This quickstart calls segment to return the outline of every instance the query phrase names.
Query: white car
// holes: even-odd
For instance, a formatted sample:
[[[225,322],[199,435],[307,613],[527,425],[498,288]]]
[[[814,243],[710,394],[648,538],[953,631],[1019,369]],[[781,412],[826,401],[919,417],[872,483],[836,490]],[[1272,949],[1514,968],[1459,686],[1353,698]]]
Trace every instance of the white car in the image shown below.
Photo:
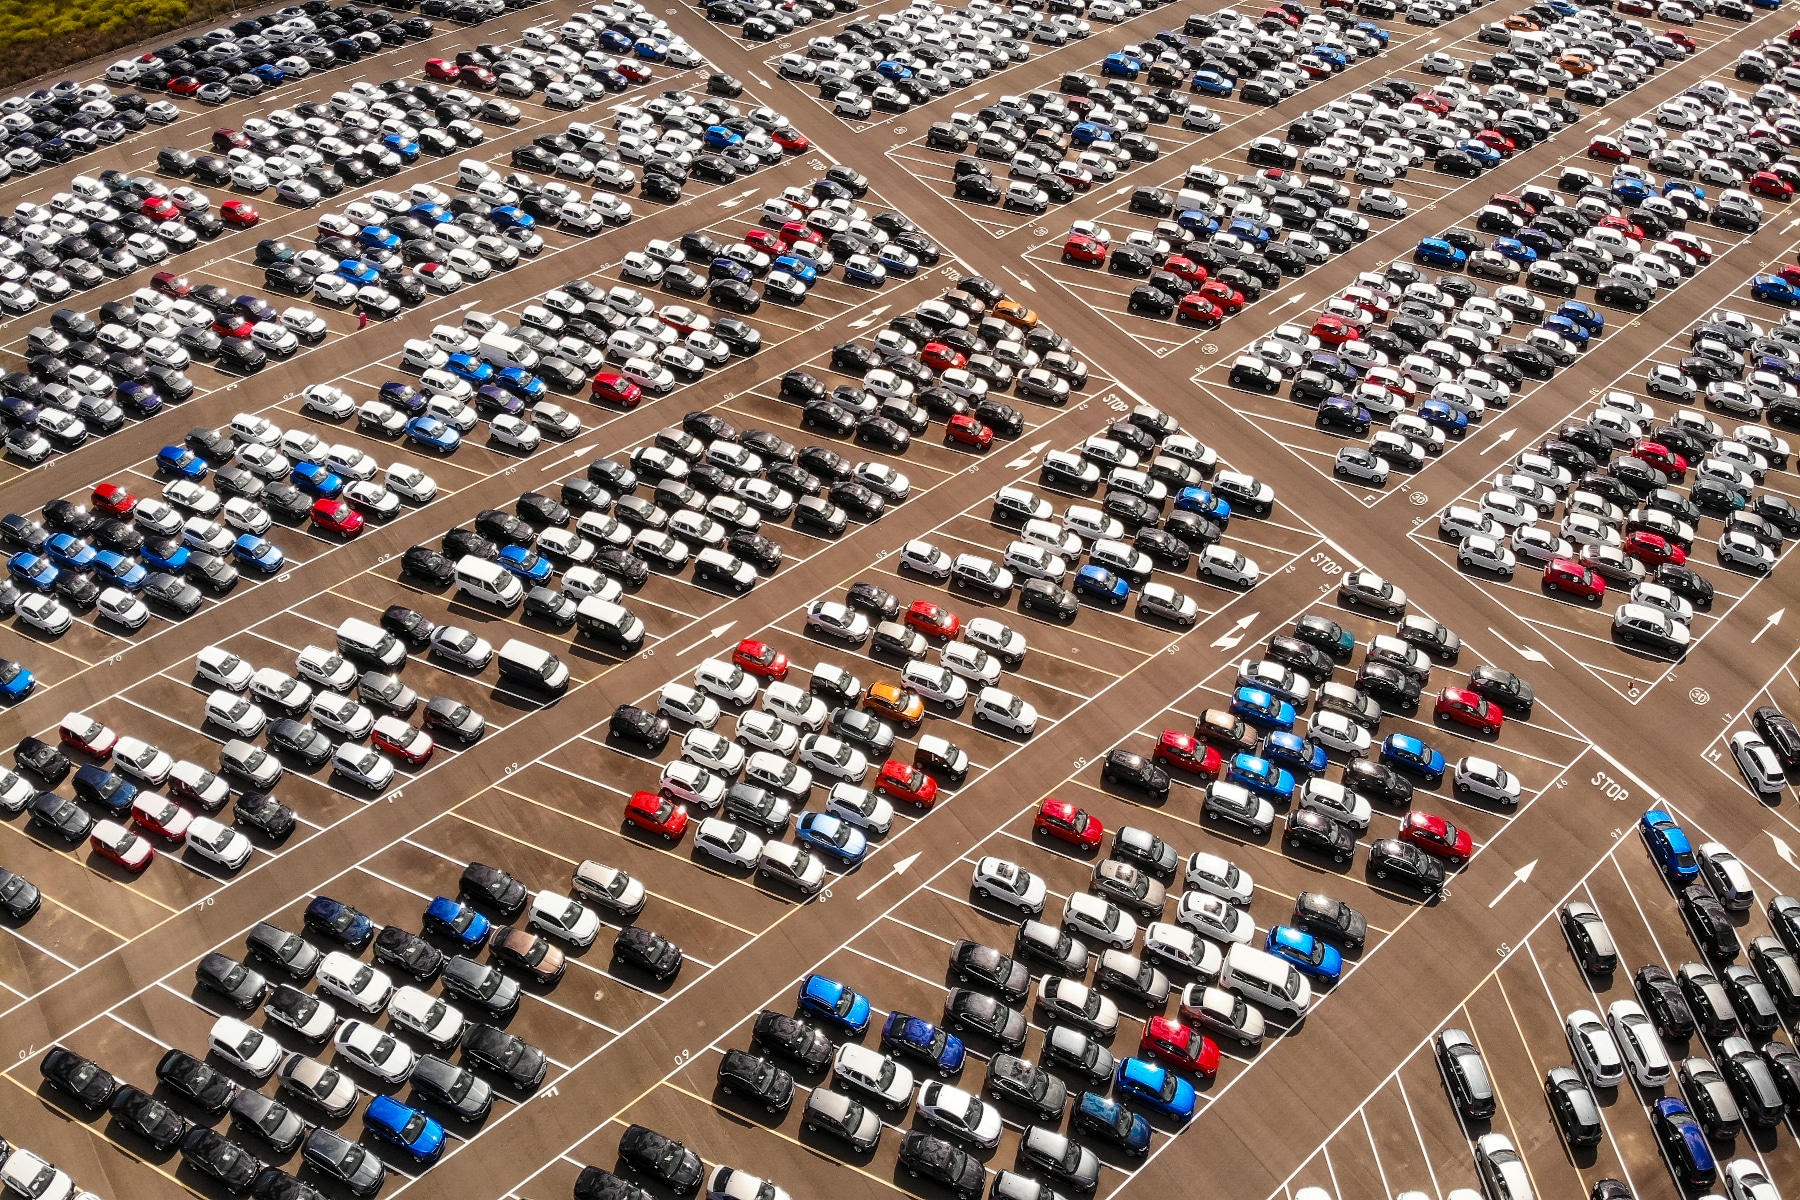
[[[1090,938],[1117,949],[1129,949],[1136,939],[1137,927],[1136,920],[1113,903],[1090,893],[1072,893],[1066,901],[1062,917],[1062,926],[1073,933]]]
[[[247,739],[256,737],[267,724],[267,717],[251,700],[237,692],[219,689],[209,695],[205,705],[205,720],[221,727],[233,735]]]
[[[1721,842],[1706,842],[1697,847],[1696,852],[1702,866],[1702,874],[1707,884],[1728,911],[1747,911],[1754,903],[1754,885],[1746,865]]]
[[[1016,669],[1021,665],[1028,648],[1027,639],[1000,621],[984,616],[968,620],[963,626],[963,639],[971,645],[979,647],[997,656],[1009,668]]]
[[[394,990],[392,982],[384,972],[342,951],[331,951],[318,965],[316,976],[321,989],[368,1013],[379,1013],[386,1005]]]
[[[1308,724],[1307,736],[1317,741],[1328,749],[1338,751],[1353,757],[1360,757],[1368,753],[1371,745],[1371,735],[1367,729],[1340,713],[1329,711],[1315,711]]]
[[[951,556],[931,543],[919,538],[907,542],[901,549],[899,557],[901,567],[939,582],[947,581],[950,577],[953,563]]]
[[[1537,566],[1547,565],[1554,557],[1573,558],[1577,552],[1572,542],[1559,536],[1556,531],[1535,525],[1525,525],[1514,530],[1511,539],[1511,548],[1515,556],[1515,561],[1522,559]]]
[[[810,770],[769,753],[760,751],[749,757],[745,769],[745,782],[788,796],[796,804],[804,804],[811,791],[812,777]]]
[[[216,1020],[208,1035],[209,1050],[232,1065],[259,1079],[267,1079],[285,1055],[283,1046],[272,1037],[234,1017],[222,1016]]]
[[[415,1052],[391,1035],[363,1021],[347,1021],[338,1029],[335,1039],[336,1050],[345,1060],[391,1084],[403,1083],[411,1074],[417,1061]]]
[[[455,1045],[465,1030],[466,1020],[461,1011],[440,998],[413,986],[397,989],[387,1006],[387,1013],[396,1025],[422,1037],[437,1048],[442,1049]]]
[[[829,715],[829,709],[820,698],[790,683],[778,681],[770,684],[763,692],[762,707],[767,711],[809,732],[815,732],[821,729]],[[813,677],[819,677],[816,669]]]
[[[1672,592],[1666,585],[1645,580],[1637,583],[1631,590],[1630,597],[1632,602],[1661,609],[1683,624],[1691,624],[1694,613],[1690,602]]]
[[[1198,573],[1201,578],[1219,581],[1246,589],[1256,586],[1260,573],[1258,565],[1242,553],[1219,544],[1215,543],[1202,548],[1197,556],[1199,560]]]
[[[39,593],[28,593],[17,602],[16,613],[22,622],[50,636],[58,636],[67,631],[73,624],[73,615],[60,601]]]
[[[585,947],[592,944],[600,928],[599,916],[568,896],[541,890],[533,895],[530,916],[531,924],[552,936],[578,947]]]
[[[171,755],[135,737],[124,736],[119,738],[114,747],[113,761],[121,772],[153,787],[160,787],[169,777],[176,764]]]
[[[722,712],[717,701],[694,688],[684,684],[672,683],[664,688],[659,699],[658,711],[672,720],[699,727],[709,729],[716,725]]]
[[[375,719],[373,711],[350,697],[336,692],[324,691],[317,694],[311,701],[310,716],[315,725],[341,734],[353,741],[360,741],[368,736],[374,727]],[[300,691],[296,691],[276,703],[287,705],[299,703],[304,699]],[[259,670],[257,680],[273,685],[278,672],[269,671],[267,680]],[[298,689],[304,690],[306,685],[295,683]],[[257,690],[253,681],[253,691]]]
[[[1607,1011],[1610,1030],[1632,1077],[1644,1088],[1657,1088],[1670,1081],[1671,1065],[1659,1034],[1649,1017],[1635,1000],[1621,999],[1609,1005]]]
[[[1513,551],[1502,544],[1497,537],[1481,534],[1472,534],[1464,539],[1457,547],[1457,565],[1464,569],[1485,571],[1504,579],[1511,579],[1516,568],[1517,559]]]
[[[820,600],[809,606],[806,616],[806,623],[809,630],[816,629],[831,636],[841,638],[858,645],[867,640],[870,634],[870,623],[863,613],[850,609],[841,602]]]
[[[1213,940],[1228,944],[1248,944],[1255,935],[1255,922],[1247,910],[1218,895],[1196,890],[1183,891],[1177,908],[1176,919],[1179,924]]]
[[[1780,795],[1786,785],[1785,774],[1778,759],[1771,748],[1755,733],[1747,730],[1734,733],[1729,742],[1731,753],[1752,790],[1762,795]]]
[[[826,812],[874,834],[886,834],[891,828],[894,810],[890,800],[851,783],[837,783],[832,786],[827,797]]]
[[[1458,793],[1477,796],[1509,806],[1517,806],[1521,793],[1521,784],[1517,776],[1495,762],[1479,756],[1467,756],[1456,764],[1454,788]]]
[[[800,747],[799,762],[813,771],[841,781],[860,783],[867,771],[869,764],[865,754],[835,737],[813,734],[803,740]]]
[[[767,711],[753,710],[742,714],[737,718],[736,739],[740,744],[776,754],[784,758],[792,755],[800,740],[799,731],[792,725]]]
[[[746,755],[743,747],[711,729],[692,729],[682,738],[680,757],[699,766],[733,779],[744,766]]]
[[[746,704],[755,698],[758,690],[755,677],[738,666],[719,659],[709,659],[702,662],[694,672],[694,682],[697,687],[721,700],[740,705]]]
[[[1025,870],[1012,861],[992,856],[984,856],[974,865],[971,888],[979,898],[996,900],[1034,916],[1042,912],[1048,887],[1042,878]]]
[[[255,847],[249,838],[239,830],[207,817],[196,816],[188,824],[186,844],[197,855],[229,870],[239,870],[252,856]]]
[[[247,688],[254,674],[254,668],[237,655],[216,645],[203,648],[195,657],[195,673],[222,688],[240,692]]]
[[[1311,694],[1311,683],[1286,665],[1266,659],[1261,660],[1245,659],[1239,663],[1236,679],[1236,686],[1262,689],[1292,702],[1296,709],[1303,709]]]
[[[906,688],[924,699],[942,704],[959,714],[968,698],[969,691],[967,681],[942,666],[914,659],[907,662],[902,669],[902,682]]]
[[[718,818],[706,818],[700,822],[694,833],[694,848],[697,853],[702,853],[739,868],[748,869],[756,865],[762,853],[764,844],[761,838],[737,825]]]
[[[1726,1164],[1724,1171],[1726,1190],[1729,1200],[1781,1200],[1780,1193],[1759,1162],[1752,1158],[1737,1158]]]
[[[1117,1031],[1119,1012],[1113,1001],[1080,982],[1047,972],[1040,979],[1036,992],[1037,1003],[1048,1016],[1105,1038],[1110,1037]]]
[[[964,1141],[990,1148],[998,1144],[1004,1127],[1002,1117],[995,1107],[958,1087],[938,1081],[930,1081],[920,1088],[917,1103],[917,1112],[926,1122]]]
[[[834,1058],[834,1071],[839,1081],[848,1089],[882,1104],[891,1114],[901,1112],[911,1100],[915,1077],[908,1067],[877,1051],[853,1042],[847,1042],[839,1047]]]
[[[1022,540],[1014,540],[1007,548],[1003,556],[1005,566],[1023,577],[1043,579],[1060,584],[1067,572],[1067,563],[1061,556],[1053,553],[1043,546]]]
[[[940,651],[940,661],[943,666],[972,684],[991,685],[996,682],[1001,672],[1001,663],[997,656],[978,646],[957,640],[945,644]]]
[[[1185,865],[1183,878],[1185,887],[1240,905],[1249,905],[1254,895],[1255,883],[1251,875],[1226,858],[1209,852],[1197,851],[1190,855]]]
[[[1757,574],[1769,574],[1775,563],[1775,555],[1765,544],[1746,530],[1727,530],[1720,538],[1717,548],[1720,564],[1746,569]]]
[[[1039,715],[1034,707],[1010,691],[992,686],[982,688],[977,695],[971,719],[986,722],[1023,737],[1030,737],[1034,733]]]
[[[678,760],[665,765],[659,781],[659,792],[680,802],[694,805],[707,810],[716,809],[722,803],[728,788],[722,779],[688,761]]]
[[[343,420],[353,415],[357,407],[355,401],[342,389],[327,383],[309,384],[302,392],[302,409],[315,413],[329,420]]]
[[[341,775],[370,790],[381,791],[392,780],[396,769],[392,761],[372,749],[349,742],[343,742],[333,751],[332,766],[333,775]]]

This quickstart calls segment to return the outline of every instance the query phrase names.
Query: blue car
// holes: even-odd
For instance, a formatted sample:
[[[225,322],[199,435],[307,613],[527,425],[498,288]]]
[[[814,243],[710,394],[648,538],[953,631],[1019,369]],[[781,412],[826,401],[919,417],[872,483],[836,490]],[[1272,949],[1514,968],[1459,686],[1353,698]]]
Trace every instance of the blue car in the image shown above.
[[[877,73],[891,81],[903,81],[912,79],[913,73],[910,67],[904,63],[894,59],[885,59],[878,64],[876,68]]]
[[[78,798],[103,808],[114,814],[128,813],[139,792],[138,787],[120,775],[93,764],[80,766],[73,779],[72,786]]]
[[[1290,730],[1295,720],[1295,711],[1291,703],[1262,688],[1243,686],[1235,690],[1229,710],[1251,724],[1263,729]]]
[[[142,587],[148,573],[143,565],[117,551],[103,550],[95,555],[93,565],[95,572],[112,584],[135,592]]]
[[[1266,759],[1248,753],[1239,753],[1232,757],[1227,767],[1226,779],[1274,802],[1285,803],[1291,800],[1295,787],[1293,775]]]
[[[521,367],[509,366],[495,373],[493,382],[501,389],[525,403],[534,403],[546,394],[547,388],[543,381],[533,374]]]
[[[445,207],[429,201],[414,205],[410,211],[410,215],[423,222],[430,224],[442,224],[454,222],[454,217]]]
[[[280,547],[259,536],[244,533],[236,539],[231,549],[231,557],[239,563],[253,567],[266,574],[273,574],[281,570],[285,563],[285,556]]]
[[[1559,305],[1556,314],[1584,327],[1590,336],[1603,332],[1605,325],[1605,318],[1603,313],[1582,301],[1566,300]]]
[[[1768,303],[1789,307],[1800,301],[1800,289],[1779,276],[1759,274],[1751,278],[1751,289],[1753,298]]]
[[[1446,761],[1442,753],[1432,748],[1415,736],[1395,733],[1389,735],[1382,741],[1378,756],[1379,761],[1400,771],[1418,776],[1430,786],[1436,786],[1441,780],[1445,769]]]
[[[616,69],[606,69],[593,74],[595,79],[610,92],[623,92],[630,88],[632,82]]]
[[[1345,52],[1333,46],[1320,43],[1311,46],[1311,53],[1325,61],[1336,70],[1342,70],[1349,65],[1349,57]]]
[[[1355,30],[1364,34],[1385,48],[1389,43],[1390,35],[1388,31],[1374,22],[1366,21],[1360,21],[1354,26]]]
[[[210,471],[208,462],[183,445],[170,445],[162,448],[157,455],[157,467],[160,471],[194,480],[204,479]]]
[[[144,416],[160,411],[163,404],[162,398],[153,386],[147,383],[129,380],[119,383],[116,395],[118,402],[124,407]]]
[[[368,916],[345,903],[327,896],[317,896],[309,904],[303,916],[303,924],[306,928],[320,931],[350,947],[360,949],[373,937],[374,926]]]
[[[650,39],[646,38],[637,40],[632,49],[638,58],[648,62],[657,63],[666,62],[668,55],[668,43],[660,39]]]
[[[1293,771],[1320,774],[1326,770],[1328,763],[1326,750],[1317,742],[1289,731],[1273,731],[1266,736],[1260,750],[1261,756]]]
[[[1461,150],[1473,158],[1485,168],[1491,168],[1499,165],[1503,160],[1501,153],[1485,143],[1475,139],[1469,139],[1457,143],[1457,149]]]
[[[190,549],[173,539],[148,539],[138,552],[147,567],[156,571],[178,574],[184,570],[190,559]]]
[[[1537,251],[1515,238],[1503,237],[1496,239],[1492,245],[1492,249],[1509,259],[1523,266],[1528,266],[1538,260]]]
[[[11,578],[22,587],[41,592],[49,592],[61,573],[54,562],[45,554],[26,551],[15,554],[8,560],[8,571]]]
[[[512,205],[504,205],[491,208],[488,214],[490,220],[503,230],[511,228],[532,229],[536,223],[534,218],[522,209]]]
[[[286,72],[274,64],[263,64],[252,69],[250,73],[259,79],[268,87],[277,87],[284,83],[287,78]]]
[[[1119,1102],[1085,1090],[1080,1096],[1072,1116],[1072,1128],[1096,1134],[1119,1146],[1129,1154],[1140,1155],[1146,1152],[1150,1143],[1152,1130],[1146,1118],[1127,1109]]]
[[[403,163],[410,164],[416,162],[420,153],[419,143],[398,133],[389,133],[383,137],[380,144],[400,157]]]
[[[1418,408],[1418,416],[1430,425],[1442,429],[1450,438],[1460,438],[1465,437],[1469,423],[1467,415],[1443,400],[1428,400]]]
[[[1104,601],[1113,607],[1121,607],[1129,595],[1129,585],[1125,580],[1106,568],[1093,565],[1084,565],[1079,570],[1073,580],[1072,590],[1078,595],[1088,595]]]
[[[448,356],[444,369],[474,385],[478,386],[491,381],[495,372],[492,364],[472,354],[461,352]]]
[[[1717,1178],[1717,1163],[1706,1135],[1686,1102],[1673,1096],[1655,1100],[1653,1107],[1653,1128],[1682,1183],[1696,1191],[1710,1191]]]
[[[1610,193],[1619,201],[1630,206],[1635,206],[1654,194],[1652,187],[1643,180],[1627,177],[1613,180]]]
[[[1555,333],[1573,343],[1577,349],[1586,350],[1590,339],[1590,332],[1581,324],[1561,316],[1549,316],[1540,325],[1544,330]]]
[[[715,150],[728,148],[742,145],[743,136],[725,125],[712,125],[705,129],[703,137],[708,147]]]
[[[311,495],[323,498],[335,498],[344,490],[345,482],[342,478],[321,465],[303,460],[294,466],[289,479],[294,486]]]
[[[1132,80],[1138,77],[1142,69],[1141,61],[1137,58],[1122,52],[1115,52],[1110,54],[1102,61],[1100,69],[1103,76]]]
[[[34,674],[22,664],[10,660],[0,659],[0,699],[9,703],[24,699],[34,688],[36,681]]]
[[[1092,145],[1096,141],[1113,141],[1113,130],[1102,122],[1085,120],[1077,123],[1070,131],[1071,140],[1075,145],[1084,147]]]
[[[1649,809],[1640,820],[1640,830],[1661,871],[1673,886],[1680,888],[1694,881],[1699,875],[1698,862],[1687,834],[1669,814],[1659,809]]]
[[[1312,934],[1288,925],[1279,925],[1270,929],[1265,941],[1265,949],[1270,953],[1291,963],[1304,974],[1329,983],[1336,983],[1342,972],[1342,956],[1338,949]]]
[[[800,1009],[819,1018],[841,1031],[860,1037],[866,1032],[872,1012],[869,1000],[844,984],[823,975],[815,973],[806,977],[802,982],[797,999]]]
[[[629,35],[617,29],[608,28],[600,31],[598,38],[599,44],[606,52],[614,54],[629,54],[633,49],[636,41]]]
[[[431,900],[424,913],[423,923],[425,932],[434,933],[455,943],[461,950],[478,950],[487,940],[493,927],[489,918],[468,904],[448,897],[438,896]]]
[[[545,582],[552,573],[549,561],[530,548],[508,544],[499,550],[498,564],[528,585],[533,585]]]
[[[804,812],[796,825],[796,836],[798,841],[847,865],[858,865],[869,851],[866,836],[856,827],[835,816],[820,812]]]
[[[1207,236],[1218,232],[1222,227],[1218,219],[1203,210],[1189,209],[1181,211],[1176,223],[1183,229],[1193,234]]]
[[[885,1019],[880,1045],[883,1053],[901,1055],[930,1062],[940,1075],[952,1075],[961,1070],[965,1057],[965,1047],[962,1041],[928,1020],[895,1011]]]
[[[51,536],[46,543],[46,551],[59,568],[78,571],[87,569],[97,556],[97,552],[89,543],[70,533],[60,532]]]
[[[816,266],[812,263],[792,255],[783,254],[774,259],[771,265],[772,269],[785,272],[809,288],[816,282],[818,275]]]
[[[1199,94],[1214,97],[1227,98],[1231,96],[1235,87],[1235,82],[1213,69],[1204,69],[1194,73],[1190,81],[1192,89]]]
[[[407,424],[405,435],[408,440],[434,453],[447,455],[454,452],[460,445],[461,435],[454,427],[436,417],[413,417]]]
[[[1114,1088],[1115,1094],[1139,1103],[1163,1115],[1185,1122],[1194,1115],[1197,1102],[1196,1091],[1191,1083],[1159,1063],[1136,1057],[1129,1057],[1119,1063],[1115,1073]]]
[[[378,393],[378,398],[401,412],[416,416],[424,412],[426,405],[426,398],[420,390],[412,385],[399,381],[391,380],[383,383]]]
[[[399,236],[379,225],[364,226],[359,232],[358,239],[366,248],[379,249],[397,253],[400,248],[401,240]]]
[[[852,257],[844,262],[844,281],[875,287],[881,287],[886,281],[885,270],[872,260],[867,264],[855,262]]]
[[[1233,234],[1260,247],[1266,246],[1271,237],[1270,230],[1248,218],[1234,218],[1226,228],[1226,232]]]
[[[437,1120],[388,1096],[376,1095],[370,1101],[363,1114],[363,1125],[366,1132],[399,1148],[416,1161],[422,1163],[433,1162],[442,1154],[446,1141],[444,1128]]]
[[[375,267],[359,259],[344,259],[339,262],[337,274],[350,282],[359,286],[376,284],[380,277]]]

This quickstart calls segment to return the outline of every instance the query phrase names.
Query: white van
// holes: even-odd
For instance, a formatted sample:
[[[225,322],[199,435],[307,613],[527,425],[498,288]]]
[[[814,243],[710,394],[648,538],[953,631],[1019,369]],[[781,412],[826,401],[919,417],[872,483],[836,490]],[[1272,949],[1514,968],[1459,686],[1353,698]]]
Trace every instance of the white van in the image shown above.
[[[520,339],[499,331],[491,331],[480,338],[477,352],[482,359],[498,368],[517,366],[527,371],[535,369],[540,359],[537,351]]]
[[[626,654],[633,653],[642,646],[645,634],[645,626],[641,619],[619,604],[604,600],[596,595],[590,595],[579,602],[576,615],[576,627],[584,634]]]
[[[1299,1019],[1304,1018],[1310,1005],[1310,985],[1297,969],[1288,963],[1266,952],[1244,944],[1234,944],[1228,949],[1220,978],[1220,985],[1251,1001]]]
[[[510,639],[500,648],[498,661],[501,679],[554,695],[562,693],[567,687],[570,677],[569,669],[556,655],[532,644],[518,639]]]
[[[501,176],[499,171],[491,165],[480,160],[470,159],[462,159],[458,165],[457,186],[462,189],[472,190],[488,180],[499,180]]]
[[[368,664],[378,665],[391,670],[405,661],[407,654],[405,645],[391,634],[375,625],[358,618],[348,618],[337,628],[337,642],[340,653]]]
[[[454,570],[458,590],[477,600],[509,610],[523,601],[524,589],[518,578],[494,562],[472,555],[465,555],[457,563]]]

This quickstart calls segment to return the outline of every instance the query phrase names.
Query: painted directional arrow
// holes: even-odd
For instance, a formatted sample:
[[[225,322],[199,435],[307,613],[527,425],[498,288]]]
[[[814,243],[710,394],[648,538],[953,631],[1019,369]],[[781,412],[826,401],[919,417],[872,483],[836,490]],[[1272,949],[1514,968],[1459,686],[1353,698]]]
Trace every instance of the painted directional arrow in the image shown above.
[[[1228,650],[1235,648],[1243,639],[1245,635],[1245,630],[1259,618],[1260,613],[1251,613],[1237,620],[1232,628],[1211,643],[1210,647]]]
[[[762,190],[758,188],[753,188],[716,203],[716,207],[723,208],[731,207],[758,194]]]
[[[1514,872],[1511,881],[1497,893],[1486,907],[1490,909],[1494,908],[1514,887],[1530,878],[1539,860],[1532,860],[1519,868]]]
[[[1036,291],[1035,285],[1028,279],[1024,276],[1013,270],[1009,266],[1008,272],[1013,275],[1020,285],[1034,292]]]
[[[1488,631],[1527,661],[1550,665],[1554,670],[1554,665],[1544,654],[1528,647],[1522,647],[1512,642],[1490,626]]]
[[[1021,455],[1005,464],[1008,469],[1023,469],[1030,466],[1035,460],[1051,443],[1048,439],[1032,446],[1024,451]]]
[[[1498,434],[1489,445],[1480,452],[1480,456],[1484,456],[1498,449],[1515,436],[1517,430],[1515,428],[1506,430]]]
[[[1773,627],[1778,626],[1781,622],[1785,614],[1785,607],[1776,610],[1767,617],[1763,626],[1751,640],[1752,645]]]
[[[1280,311],[1286,308],[1291,307],[1302,302],[1306,299],[1307,293],[1301,292],[1291,297],[1282,303],[1274,307],[1273,311]]]
[[[884,305],[873,310],[865,317],[849,324],[848,329],[863,329],[873,324],[883,314],[892,306]]]
[[[905,873],[916,861],[920,857],[920,853],[915,853],[899,860],[894,864],[889,873],[876,881],[857,896],[858,901],[865,898],[871,893],[891,878]]]
[[[716,639],[733,628],[737,622],[731,621],[711,628],[706,635],[677,653],[684,654],[700,646],[709,640]]]
[[[1782,838],[1771,831],[1769,834],[1779,857],[1793,868],[1800,869],[1800,860],[1797,860],[1794,851]]]

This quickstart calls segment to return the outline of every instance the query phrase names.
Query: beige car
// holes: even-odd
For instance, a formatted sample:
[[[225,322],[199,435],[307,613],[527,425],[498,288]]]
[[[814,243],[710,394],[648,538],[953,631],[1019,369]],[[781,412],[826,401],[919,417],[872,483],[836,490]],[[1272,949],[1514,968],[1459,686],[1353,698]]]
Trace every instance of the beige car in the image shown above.
[[[1153,916],[1160,916],[1164,907],[1165,891],[1163,885],[1135,866],[1115,859],[1104,859],[1095,864],[1091,886],[1095,892],[1123,906],[1132,908]]]

